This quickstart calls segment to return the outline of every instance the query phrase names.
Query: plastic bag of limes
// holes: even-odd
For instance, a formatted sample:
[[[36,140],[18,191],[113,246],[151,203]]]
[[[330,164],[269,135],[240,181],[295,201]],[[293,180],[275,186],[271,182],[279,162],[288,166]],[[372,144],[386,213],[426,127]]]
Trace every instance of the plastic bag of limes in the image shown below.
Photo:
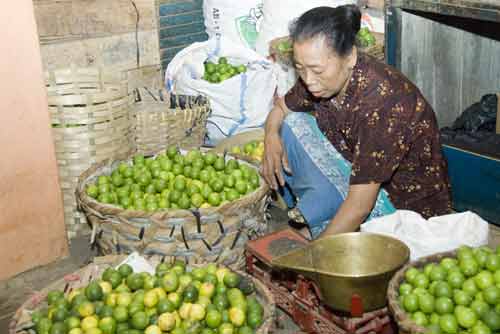
[[[209,61],[205,62],[204,67],[205,71],[203,77],[203,79],[209,82],[214,83],[218,83],[228,79],[239,74],[246,72],[247,70],[246,66],[242,64],[240,65],[233,65],[228,62],[227,58],[223,57],[220,57],[217,63],[214,63]]]
[[[427,329],[426,333],[445,334],[465,333],[480,334],[490,334],[500,331],[500,246],[495,251],[489,247],[471,248],[463,245],[456,251],[457,257],[445,257],[438,263],[428,263],[423,268],[411,267],[405,272],[405,280],[399,285],[399,303],[402,309],[409,314],[414,323]]]
[[[248,278],[214,263],[190,269],[181,260],[170,264],[164,263],[158,264],[154,275],[144,272],[135,274],[129,264],[122,264],[116,269],[108,267],[101,276],[84,287],[76,289],[65,295],[62,291],[50,291],[47,296],[47,307],[33,312],[31,316],[36,334],[159,334],[163,333],[182,334],[190,333],[209,334],[252,334],[263,323],[264,309],[255,296],[253,282]]]

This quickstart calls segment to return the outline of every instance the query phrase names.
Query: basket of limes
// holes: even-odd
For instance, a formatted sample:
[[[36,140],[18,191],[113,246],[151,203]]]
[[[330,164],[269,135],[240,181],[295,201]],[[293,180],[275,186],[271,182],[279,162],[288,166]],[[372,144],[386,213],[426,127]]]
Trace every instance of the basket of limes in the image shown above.
[[[264,151],[264,129],[258,129],[240,133],[222,140],[218,143],[214,150],[219,153],[228,152],[238,158],[255,164],[260,164],[262,160]]]
[[[477,248],[463,246],[454,251],[441,253],[426,257],[410,263],[397,272],[389,283],[388,292],[389,307],[402,333],[440,333],[447,334],[462,333],[489,334],[500,331],[500,247],[496,251],[485,246]]]
[[[238,267],[244,266],[244,246],[249,239],[261,235],[266,231],[265,210],[268,200],[268,187],[260,177],[256,167],[244,161],[238,160],[230,156],[207,151],[194,150],[188,151],[180,150],[175,146],[170,146],[167,150],[147,158],[141,155],[128,156],[114,161],[108,160],[95,165],[81,175],[77,191],[77,198],[93,229],[93,242],[105,254],[137,251],[144,254],[157,254],[174,258],[183,257],[191,263],[199,261],[218,262]]]
[[[266,334],[271,328],[275,310],[274,299],[268,288],[257,280],[242,272],[230,270],[226,267],[218,266],[213,263],[196,266],[187,266],[183,261],[162,262],[160,257],[150,258],[148,262],[156,267],[154,271],[135,272],[129,264],[123,262],[125,256],[108,256],[95,259],[93,263],[59,280],[37,293],[20,307],[15,314],[9,326],[9,334],[65,334],[157,334],[166,333],[179,334],[192,333],[213,334],[217,333]]]

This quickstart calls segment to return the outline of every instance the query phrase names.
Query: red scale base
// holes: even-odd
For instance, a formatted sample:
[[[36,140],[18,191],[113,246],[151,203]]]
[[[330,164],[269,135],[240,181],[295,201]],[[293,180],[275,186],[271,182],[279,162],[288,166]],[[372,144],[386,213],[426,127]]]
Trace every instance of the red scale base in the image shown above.
[[[361,298],[356,295],[352,296],[350,313],[340,313],[331,309],[320,301],[321,294],[315,283],[293,272],[273,270],[270,264],[273,257],[285,254],[300,244],[308,243],[299,233],[289,229],[285,229],[248,242],[246,262],[248,272],[266,285],[273,293],[277,306],[289,315],[300,328],[307,333],[364,334],[372,333],[393,334],[397,332],[386,308],[364,313]],[[280,244],[282,247],[273,247]],[[292,248],[286,249],[287,245]]]

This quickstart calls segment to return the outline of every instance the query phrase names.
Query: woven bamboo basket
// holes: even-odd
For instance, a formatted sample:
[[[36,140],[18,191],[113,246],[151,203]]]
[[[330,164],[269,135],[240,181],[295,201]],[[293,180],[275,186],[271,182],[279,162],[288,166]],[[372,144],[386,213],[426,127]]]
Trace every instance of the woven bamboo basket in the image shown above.
[[[195,97],[170,95],[166,101],[137,102],[133,107],[134,134],[135,138],[137,152],[146,155],[154,154],[170,145],[174,144],[188,149],[193,148],[198,148],[203,144],[206,133],[206,123],[210,110],[209,104],[207,99],[201,96]]]
[[[220,141],[213,150],[218,153],[230,152],[230,154],[238,159],[243,160],[256,165],[260,165],[260,161],[256,160],[249,156],[244,154],[236,154],[231,152],[232,148],[236,146],[241,146],[251,141],[264,141],[264,129],[257,129],[237,134],[227,138]]]
[[[283,42],[289,40],[288,36],[275,39],[270,42],[270,55],[275,61],[284,65],[292,67],[294,66],[293,59],[293,49],[281,50],[279,49],[279,45]],[[358,47],[359,51],[369,55],[380,61],[385,61],[385,51],[383,39],[379,36],[377,36],[381,34],[374,34],[376,37],[376,43],[368,47]]]
[[[426,328],[419,326],[414,322],[401,306],[399,302],[399,287],[405,279],[405,274],[408,269],[412,267],[423,268],[426,264],[439,262],[446,257],[456,258],[456,251],[450,251],[448,252],[444,252],[421,258],[415,261],[409,263],[399,270],[395,274],[389,283],[387,293],[388,307],[399,327],[400,333],[409,334],[426,333]]]
[[[103,70],[97,69],[90,69],[69,68],[46,72],[46,85],[48,96],[48,102],[56,154],[59,170],[59,177],[63,195],[65,219],[69,239],[75,236],[85,227],[85,216],[77,210],[77,205],[74,193],[78,182],[79,175],[95,163],[122,154],[131,152],[133,145],[129,112],[132,99],[127,93],[127,85],[120,81],[111,82],[104,78]]]
[[[36,293],[19,307],[15,313],[9,325],[9,334],[33,334],[32,328],[33,324],[31,320],[31,313],[36,310],[47,306],[46,299],[48,293],[53,290],[58,290],[63,291],[67,295],[73,290],[87,285],[94,279],[101,276],[106,268],[120,264],[125,258],[125,256],[110,255],[95,258],[92,264],[86,266],[77,271],[62,278]],[[275,314],[275,301],[273,296],[269,289],[262,283],[258,280],[243,272],[237,270],[238,274],[252,281],[255,286],[255,290],[254,295],[264,308],[263,324],[257,329],[256,334],[264,334],[269,333],[273,326]],[[158,256],[148,257],[148,261],[155,266],[163,259]]]
[[[125,156],[117,160],[108,159],[93,166],[82,174],[76,191],[79,204],[85,213],[93,229],[92,241],[103,254],[129,253],[135,251],[146,255],[157,254],[169,257],[183,257],[188,263],[207,262],[217,262],[236,268],[241,268],[245,265],[244,249],[246,242],[250,239],[264,234],[267,228],[265,220],[265,208],[268,203],[268,186],[262,179],[259,188],[235,201],[216,207],[193,210],[169,210],[152,213],[140,211],[125,210],[111,205],[99,203],[85,193],[86,185],[95,181],[99,175],[109,175],[121,161],[130,162],[132,156]],[[249,164],[253,168],[257,168]]]

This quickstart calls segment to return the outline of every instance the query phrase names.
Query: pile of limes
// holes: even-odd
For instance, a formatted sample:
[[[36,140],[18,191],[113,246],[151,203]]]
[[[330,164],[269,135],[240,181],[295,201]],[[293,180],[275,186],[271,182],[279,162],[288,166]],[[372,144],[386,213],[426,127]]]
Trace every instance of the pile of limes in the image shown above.
[[[102,203],[111,204],[125,209],[152,212],[170,209],[182,209],[216,207],[229,202],[234,201],[258,188],[260,184],[260,177],[256,169],[234,159],[226,160],[223,156],[210,152],[203,153],[198,150],[193,150],[183,154],[175,146],[171,146],[163,153],[151,158],[146,158],[141,155],[136,155],[131,163],[122,162],[110,175],[102,175],[98,177],[96,183],[90,184],[86,187],[86,194]]]
[[[52,291],[48,293],[47,300],[48,308],[32,312],[32,318],[37,334],[159,334],[163,333],[182,334],[251,334],[263,323],[263,307],[255,297],[253,282],[224,267],[212,264],[187,270],[183,262],[177,261],[172,264],[161,263],[157,266],[155,276],[145,272],[135,274],[129,265],[124,264],[115,269],[110,267],[106,269],[99,280],[92,281],[88,286],[74,290],[65,295],[62,291]]]
[[[218,83],[228,79],[234,76],[242,73],[247,71],[246,66],[242,64],[236,66],[229,64],[227,58],[223,57],[220,57],[217,64],[209,61],[205,62],[204,66],[205,68],[205,72],[203,78],[205,80],[212,83]]]
[[[472,249],[466,246],[461,246],[457,251],[457,258],[444,258],[438,263],[429,263],[421,269],[412,267],[405,272],[405,280],[399,287],[400,304],[416,324],[428,328],[428,333],[440,333],[453,334],[457,333],[488,334],[500,331],[500,247],[494,251],[486,246]]]
[[[236,146],[232,147],[230,152],[234,154],[242,154],[253,159],[257,161],[262,161],[264,150],[264,144],[262,140],[254,140],[240,146]]]
[[[368,47],[375,44],[376,43],[376,39],[374,36],[367,27],[362,27],[359,31],[356,37],[358,45],[362,47]]]

